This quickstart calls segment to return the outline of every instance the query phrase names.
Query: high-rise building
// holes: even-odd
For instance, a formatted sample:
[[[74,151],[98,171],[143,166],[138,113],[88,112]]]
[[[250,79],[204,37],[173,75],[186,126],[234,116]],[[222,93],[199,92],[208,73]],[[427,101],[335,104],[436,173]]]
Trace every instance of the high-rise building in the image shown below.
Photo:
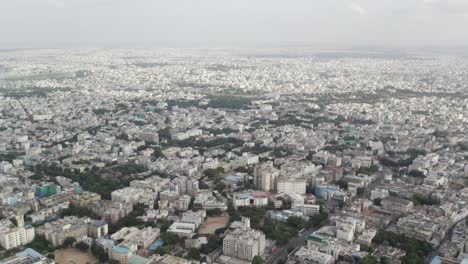
[[[264,253],[265,247],[265,235],[260,231],[251,229],[246,226],[238,228],[229,234],[227,234],[223,241],[223,254],[230,256],[235,257],[242,260],[252,261],[255,256],[260,256]]]
[[[277,181],[279,174],[279,170],[274,167],[273,162],[268,162],[257,165],[254,170],[254,181],[255,185],[258,190],[267,191],[265,192],[275,191],[277,187]]]
[[[0,222],[0,245],[6,250],[27,244],[33,240],[35,236],[34,228],[31,226],[22,227],[18,227],[14,226],[12,222],[6,219],[1,221]]]
[[[306,179],[304,178],[298,178],[280,177],[277,182],[277,192],[280,193],[284,193],[289,195],[300,194],[305,194],[306,192]]]

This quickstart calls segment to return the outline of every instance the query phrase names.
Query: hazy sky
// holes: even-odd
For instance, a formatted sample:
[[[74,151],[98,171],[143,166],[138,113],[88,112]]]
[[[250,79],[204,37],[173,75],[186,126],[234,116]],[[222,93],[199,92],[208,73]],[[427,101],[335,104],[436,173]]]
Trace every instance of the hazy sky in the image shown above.
[[[0,47],[123,46],[211,47],[220,46],[231,46],[319,45],[330,44],[356,45],[468,45],[468,0],[210,0],[0,0]]]

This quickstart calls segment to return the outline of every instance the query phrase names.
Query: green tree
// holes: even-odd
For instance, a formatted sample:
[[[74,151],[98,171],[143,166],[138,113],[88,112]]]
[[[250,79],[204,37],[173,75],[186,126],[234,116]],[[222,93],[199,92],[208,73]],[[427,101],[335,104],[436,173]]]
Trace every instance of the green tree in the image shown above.
[[[264,261],[261,256],[258,256],[258,255],[254,257],[252,261],[252,264],[263,264],[264,262]]]
[[[64,240],[63,244],[65,247],[69,247],[73,245],[76,241],[77,240],[73,237],[68,237]]]
[[[75,244],[75,248],[76,248],[81,251],[86,252],[87,252],[88,248],[89,250],[89,245],[82,241],[79,242]]]
[[[98,245],[97,243],[93,243],[91,246],[91,253],[97,258],[98,258],[101,263],[103,263],[107,261],[108,259],[108,255],[102,246]]]
[[[189,259],[198,260],[200,260],[201,259],[200,250],[195,248],[190,248],[188,252],[188,255],[187,255]]]

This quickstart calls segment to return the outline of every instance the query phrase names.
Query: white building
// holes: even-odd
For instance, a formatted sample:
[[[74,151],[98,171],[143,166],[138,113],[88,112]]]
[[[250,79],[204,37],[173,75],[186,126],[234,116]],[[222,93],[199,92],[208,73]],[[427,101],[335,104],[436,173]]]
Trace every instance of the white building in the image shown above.
[[[280,177],[279,179],[278,177],[277,188],[277,192],[280,193],[284,193],[289,195],[300,194],[305,194],[306,192],[306,179],[304,178],[298,178]]]
[[[0,244],[4,249],[8,250],[19,246],[24,245],[30,242],[34,239],[35,235],[34,228],[31,226],[22,227],[18,227],[14,226],[12,222],[6,219],[1,221],[0,222]]]
[[[243,260],[251,261],[256,256],[260,256],[264,254],[265,248],[265,235],[260,231],[245,227],[243,228],[239,228],[228,234],[226,236],[223,241],[223,254],[227,256],[231,256]]]
[[[258,190],[267,191],[265,192],[275,191],[277,186],[277,181],[279,174],[279,170],[274,167],[272,162],[268,162],[257,165],[254,170],[254,181],[255,185]]]

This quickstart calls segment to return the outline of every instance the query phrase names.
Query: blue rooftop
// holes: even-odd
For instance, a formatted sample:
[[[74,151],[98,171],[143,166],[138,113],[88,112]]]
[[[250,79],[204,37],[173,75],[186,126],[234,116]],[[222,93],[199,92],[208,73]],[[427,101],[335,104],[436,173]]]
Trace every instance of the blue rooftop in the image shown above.
[[[441,264],[442,262],[441,263],[441,258],[439,256],[435,256],[431,261],[430,264]]]
[[[151,250],[155,250],[159,247],[163,245],[164,245],[165,242],[163,240],[159,239],[148,248]]]
[[[95,220],[94,222],[93,220],[91,224],[95,226],[102,226],[108,224],[104,221],[100,220]]]
[[[130,250],[127,248],[116,246],[115,246],[111,249],[114,251],[118,253],[128,253]]]
[[[237,176],[228,176],[224,178],[227,180],[233,181],[237,182],[241,180],[241,177]]]
[[[22,257],[29,256],[30,256],[35,259],[37,258],[41,258],[42,256],[41,254],[34,250],[30,248],[26,248],[25,250],[16,254],[16,256]]]

